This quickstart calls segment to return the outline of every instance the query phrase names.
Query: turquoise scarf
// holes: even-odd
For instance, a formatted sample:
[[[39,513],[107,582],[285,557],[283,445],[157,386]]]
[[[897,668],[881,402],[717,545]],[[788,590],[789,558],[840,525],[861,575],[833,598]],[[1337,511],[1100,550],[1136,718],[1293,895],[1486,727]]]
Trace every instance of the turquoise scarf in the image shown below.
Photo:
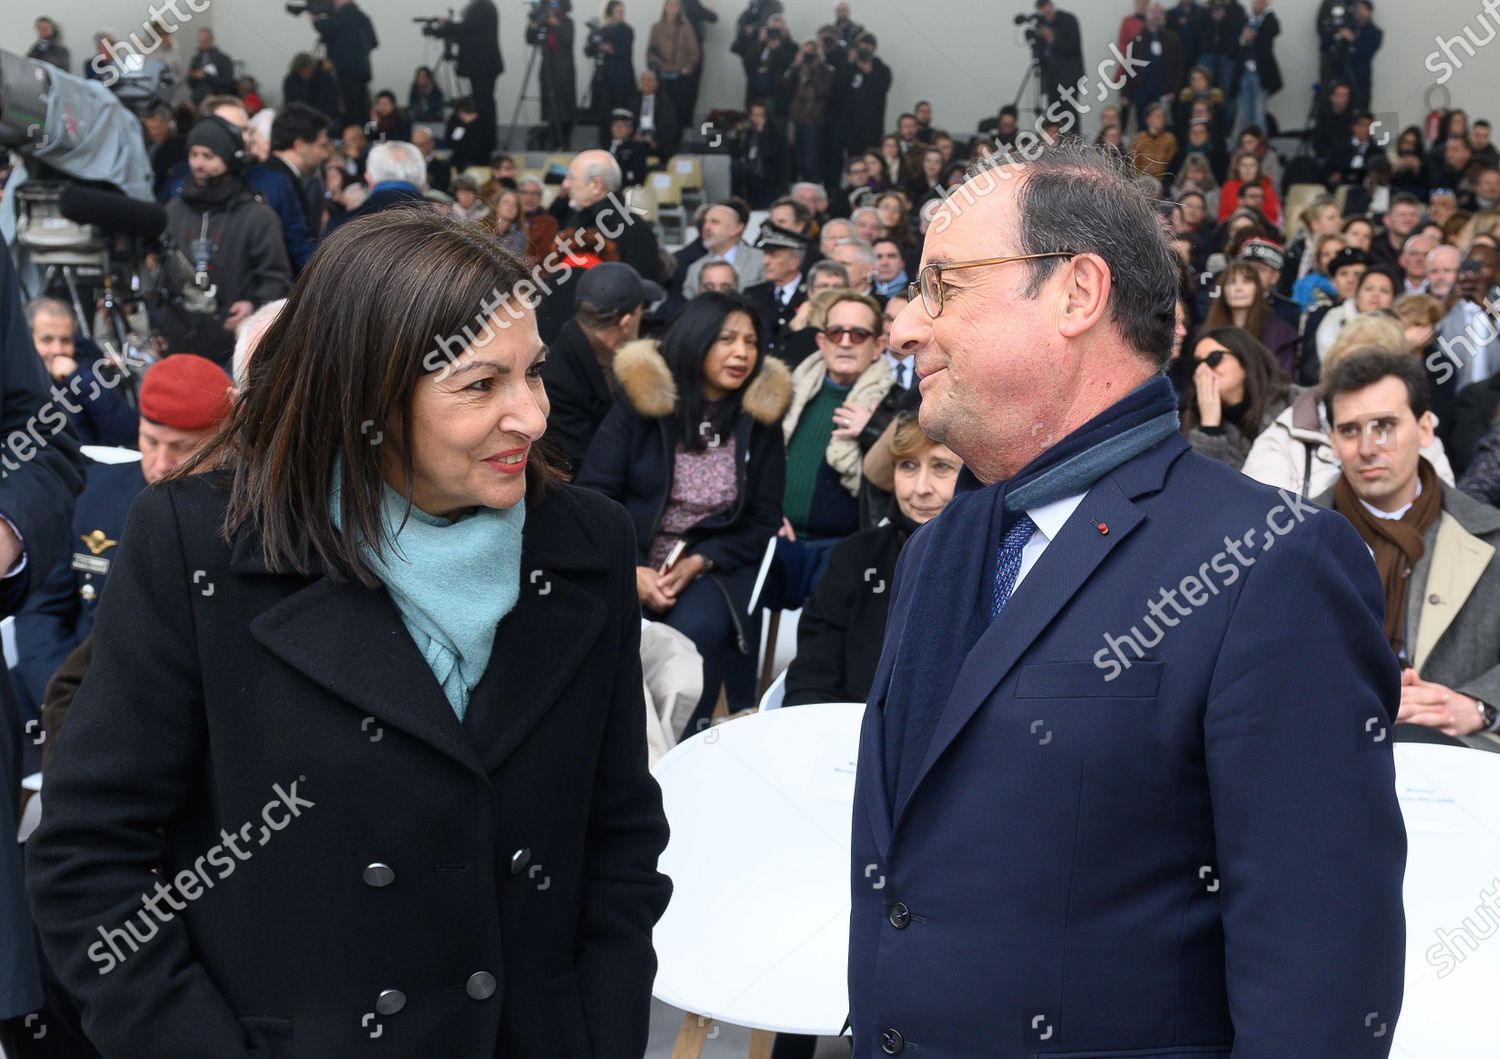
[[[383,515],[387,545],[384,558],[377,556],[367,540],[358,542],[363,557],[384,584],[415,643],[461,722],[464,718],[469,700],[487,665],[499,622],[511,611],[519,598],[524,500],[510,509],[477,508],[452,521],[434,516],[412,506],[404,527],[402,521],[408,507],[406,499],[387,484],[383,486]],[[341,529],[340,501],[341,459],[335,461],[329,495],[329,509],[335,526]]]

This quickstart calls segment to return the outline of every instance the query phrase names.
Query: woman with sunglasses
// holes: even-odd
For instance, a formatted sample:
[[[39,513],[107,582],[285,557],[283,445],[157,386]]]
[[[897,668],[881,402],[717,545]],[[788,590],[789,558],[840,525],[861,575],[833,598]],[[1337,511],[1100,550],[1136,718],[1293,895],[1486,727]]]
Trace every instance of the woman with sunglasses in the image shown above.
[[[1192,355],[1195,366],[1182,411],[1182,429],[1194,451],[1240,469],[1253,442],[1300,393],[1279,370],[1270,352],[1248,332],[1236,327],[1214,327],[1203,332],[1193,344]]]
[[[754,705],[755,659],[760,622],[744,619],[765,548],[781,523],[785,457],[779,426],[791,396],[788,369],[777,359],[760,355],[760,315],[736,293],[705,292],[690,301],[660,343],[648,339],[624,345],[613,360],[620,395],[597,431],[576,481],[623,504],[635,527],[637,592],[646,617],[667,623],[692,639],[704,661],[703,692],[684,731],[689,735],[709,720],[723,684],[731,712]]]

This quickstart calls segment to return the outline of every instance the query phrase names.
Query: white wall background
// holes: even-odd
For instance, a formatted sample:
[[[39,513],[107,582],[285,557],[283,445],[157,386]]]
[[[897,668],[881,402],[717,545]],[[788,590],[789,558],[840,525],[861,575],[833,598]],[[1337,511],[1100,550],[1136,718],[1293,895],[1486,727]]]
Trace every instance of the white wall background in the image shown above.
[[[854,16],[879,36],[881,54],[895,72],[886,125],[919,98],[931,99],[939,127],[969,131],[1013,97],[1025,69],[1026,49],[1010,19],[1017,11],[1031,10],[1031,0],[853,0]],[[1466,26],[1479,41],[1500,24],[1483,13],[1481,0],[1379,0],[1375,18],[1385,31],[1385,42],[1376,59],[1374,111],[1396,114],[1402,124],[1418,121],[1432,105],[1442,106],[1447,93],[1474,116],[1500,120],[1500,39],[1482,48],[1441,86],[1434,87],[1443,66],[1436,57],[1437,39],[1462,36]],[[216,30],[221,47],[260,81],[268,102],[276,102],[289,55],[312,45],[316,38],[306,21],[285,14],[279,0],[212,0],[200,18]],[[31,19],[45,12],[60,21],[76,67],[91,50],[91,33],[106,28],[121,36],[141,29],[151,5],[125,0],[5,0],[0,5],[0,47],[22,52],[32,41]],[[358,0],[375,22],[382,44],[374,54],[374,89],[389,87],[403,100],[414,67],[437,57],[435,43],[419,37],[412,16],[444,13],[451,2],[461,10],[464,0]],[[1276,0],[1274,7],[1284,27],[1277,51],[1286,85],[1270,106],[1285,127],[1301,126],[1317,74],[1315,0]],[[709,58],[698,107],[740,104],[744,81],[738,58],[728,52],[734,20],[744,5],[740,0],[705,0],[721,16],[704,45]],[[1081,19],[1089,76],[1106,59],[1130,0],[1060,0]],[[498,88],[500,121],[509,121],[527,53],[521,37],[525,4],[500,0],[502,48],[508,68]],[[784,0],[792,33],[804,39],[832,15],[832,0]],[[637,67],[642,69],[646,36],[660,9],[656,1],[627,0],[627,19],[636,29]],[[194,22],[181,33],[178,49],[192,53]],[[593,13],[579,0],[574,15],[583,41],[582,20]],[[588,63],[578,56],[580,83],[587,77]],[[536,119],[529,104],[521,120]]]

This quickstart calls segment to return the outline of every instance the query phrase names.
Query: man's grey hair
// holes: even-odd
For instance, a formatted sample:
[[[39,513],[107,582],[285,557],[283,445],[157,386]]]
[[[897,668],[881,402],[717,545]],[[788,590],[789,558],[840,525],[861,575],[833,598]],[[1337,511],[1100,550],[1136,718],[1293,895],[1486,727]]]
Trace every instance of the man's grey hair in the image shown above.
[[[584,166],[583,175],[585,181],[600,180],[607,194],[618,192],[623,185],[623,173],[618,162],[613,156],[603,155],[600,159]]]
[[[533,176],[527,176],[521,178],[517,183],[517,190],[530,186],[535,186],[538,190],[545,191],[545,185],[541,180]]]
[[[852,237],[854,229],[852,224],[849,220],[841,218],[828,220],[823,226],[820,234],[825,235],[836,229],[841,230],[848,232],[844,238]]]
[[[73,315],[71,307],[66,303],[56,298],[45,296],[39,296],[28,301],[23,308],[28,327],[34,326],[36,317],[43,314],[60,316],[72,319]]]
[[[1154,202],[1136,183],[1136,172],[1119,154],[1068,140],[1024,154],[1014,151],[979,159],[969,167],[969,180],[991,172],[994,179],[1017,178],[1017,254],[1037,254],[1061,251],[1071,254],[1093,253],[1103,260],[1110,274],[1109,314],[1130,347],[1156,365],[1165,365],[1172,351],[1179,286],[1178,260],[1169,242],[1170,236]],[[1048,257],[1027,262],[1026,297],[1034,297],[1063,259]],[[976,194],[961,187],[949,200],[958,210]]]
[[[835,250],[848,246],[855,247],[861,259],[873,267],[876,261],[876,256],[872,246],[863,240],[858,238],[841,239],[835,246]]]
[[[813,182],[796,182],[790,189],[789,193],[794,196],[800,190],[810,190],[815,200],[824,206],[828,205],[829,199],[828,192],[822,184]]]
[[[385,141],[371,148],[366,164],[367,185],[372,188],[377,184],[394,181],[404,182],[425,190],[427,183],[427,165],[421,153],[413,144],[403,141]]]
[[[874,208],[869,206],[865,206],[854,210],[851,214],[850,219],[851,224],[855,223],[855,219],[862,214],[867,213],[873,214],[879,222],[879,212]]]
[[[1430,264],[1434,259],[1436,255],[1451,252],[1457,262],[1462,262],[1462,255],[1457,247],[1447,243],[1441,243],[1426,253],[1426,261]]]
[[[808,274],[808,286],[812,287],[819,276],[830,275],[838,279],[841,287],[849,287],[850,281],[847,270],[842,264],[836,261],[824,259],[818,262],[811,267]]]
[[[232,376],[236,390],[243,391],[246,386],[250,359],[261,337],[287,303],[286,297],[265,304],[243,319],[235,328],[235,343],[232,358]]]
[[[708,271],[713,268],[727,269],[731,275],[735,291],[739,290],[740,286],[738,274],[732,262],[722,259],[713,259],[706,262],[699,272],[698,283],[701,291],[704,278]]]

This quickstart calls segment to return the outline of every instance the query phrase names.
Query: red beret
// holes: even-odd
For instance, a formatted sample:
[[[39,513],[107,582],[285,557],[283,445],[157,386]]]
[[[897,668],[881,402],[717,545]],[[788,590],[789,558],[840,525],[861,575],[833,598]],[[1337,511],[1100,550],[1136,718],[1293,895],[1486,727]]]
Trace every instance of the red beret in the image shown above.
[[[224,370],[206,358],[191,354],[173,354],[149,366],[139,387],[139,409],[142,417],[152,422],[177,429],[191,431],[206,429],[217,424],[229,411],[231,380]]]

